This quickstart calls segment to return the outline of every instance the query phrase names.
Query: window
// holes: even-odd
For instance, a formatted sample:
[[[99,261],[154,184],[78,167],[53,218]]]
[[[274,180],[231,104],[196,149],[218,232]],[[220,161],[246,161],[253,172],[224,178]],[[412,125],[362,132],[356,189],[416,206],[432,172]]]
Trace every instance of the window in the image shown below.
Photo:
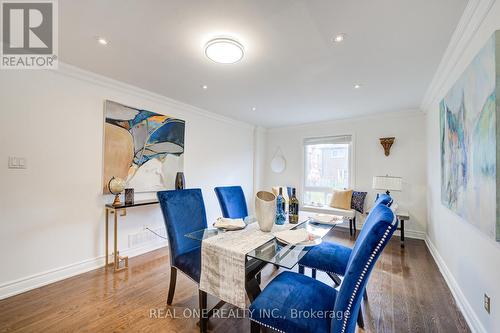
[[[331,199],[331,194],[333,189],[344,189],[352,186],[352,138],[350,135],[329,137],[305,139],[304,144],[304,158],[305,166],[303,200],[304,205],[319,206],[328,205]]]

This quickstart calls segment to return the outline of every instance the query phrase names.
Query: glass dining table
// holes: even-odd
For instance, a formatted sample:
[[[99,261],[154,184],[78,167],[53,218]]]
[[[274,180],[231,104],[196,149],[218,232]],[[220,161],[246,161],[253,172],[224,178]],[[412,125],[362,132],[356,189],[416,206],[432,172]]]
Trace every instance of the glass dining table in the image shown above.
[[[251,302],[256,298],[261,291],[260,286],[260,272],[266,265],[271,264],[278,268],[292,269],[299,261],[313,246],[291,245],[284,244],[274,238],[252,250],[246,254],[245,267],[245,288],[248,296]],[[305,218],[301,217],[301,221],[290,230],[305,228],[310,235],[322,238],[337,225],[347,221],[343,219],[340,223],[332,224],[324,224],[318,223],[309,217]],[[211,227],[185,234],[186,237],[201,241],[230,231],[226,231]],[[246,223],[252,223],[252,221],[246,221]]]

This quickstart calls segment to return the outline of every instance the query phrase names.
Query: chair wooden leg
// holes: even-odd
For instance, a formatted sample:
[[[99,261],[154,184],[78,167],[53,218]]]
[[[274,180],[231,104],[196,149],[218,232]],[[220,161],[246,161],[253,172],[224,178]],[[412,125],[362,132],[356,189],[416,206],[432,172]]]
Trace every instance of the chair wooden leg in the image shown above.
[[[304,274],[304,266],[300,265],[299,266],[298,271],[300,274]]]
[[[207,315],[206,317],[207,303],[207,293],[201,290],[199,290],[199,300],[200,320],[199,324],[200,328],[200,333],[203,333],[207,332],[208,320]]]
[[[316,272],[317,274],[316,269],[312,268],[311,271],[312,269],[311,276],[313,279],[316,279]]]
[[[256,275],[256,279],[259,284],[261,283],[261,272],[260,272]]]
[[[364,329],[364,322],[362,310],[362,309],[361,305],[358,313],[357,323],[358,325],[361,329]]]
[[[177,270],[175,267],[171,267],[170,280],[168,295],[167,302],[168,305],[171,305],[172,303],[175,291],[177,274]]]
[[[349,226],[350,236],[354,235],[353,234],[352,226],[353,220],[351,219],[349,219]]]
[[[251,333],[260,333],[260,325],[258,323],[251,320],[250,323],[251,321]]]

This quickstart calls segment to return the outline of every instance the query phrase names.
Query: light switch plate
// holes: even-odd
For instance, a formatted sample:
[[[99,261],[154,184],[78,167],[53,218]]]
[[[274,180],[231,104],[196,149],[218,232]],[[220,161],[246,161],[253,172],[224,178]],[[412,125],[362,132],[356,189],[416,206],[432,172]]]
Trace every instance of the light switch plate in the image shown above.
[[[26,158],[22,157],[9,156],[8,163],[8,168],[11,169],[26,169]]]

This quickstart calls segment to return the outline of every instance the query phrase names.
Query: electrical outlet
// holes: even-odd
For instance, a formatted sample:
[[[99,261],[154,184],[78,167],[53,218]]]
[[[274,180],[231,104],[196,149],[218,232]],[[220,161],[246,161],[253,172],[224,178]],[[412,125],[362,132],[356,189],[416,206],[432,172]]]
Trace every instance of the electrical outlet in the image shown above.
[[[489,315],[490,311],[491,301],[489,296],[486,294],[484,294],[484,307],[485,309],[488,313]]]

